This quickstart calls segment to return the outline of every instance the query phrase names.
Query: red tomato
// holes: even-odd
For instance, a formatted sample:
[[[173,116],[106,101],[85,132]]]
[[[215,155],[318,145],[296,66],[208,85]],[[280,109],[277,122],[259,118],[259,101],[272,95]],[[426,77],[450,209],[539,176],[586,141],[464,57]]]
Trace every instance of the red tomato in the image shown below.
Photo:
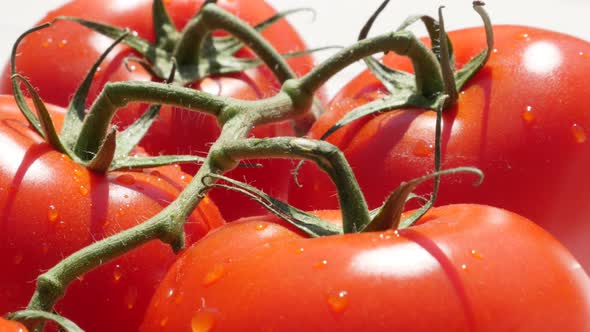
[[[72,22],[58,22],[48,29],[28,36],[20,46],[17,61],[18,71],[28,78],[46,101],[62,106],[66,106],[75,90],[91,66],[112,41]],[[175,108],[163,108],[159,119],[141,144],[150,154],[205,154],[220,132],[216,119],[208,115],[193,113]],[[131,29],[147,40],[154,41],[154,30],[151,13],[152,0],[113,0],[97,1],[76,0],[48,14],[41,22],[49,21],[60,15],[74,16]],[[241,73],[208,78],[196,83],[194,87],[214,94],[244,99],[257,99],[274,95],[281,86],[267,67],[258,67]],[[237,169],[230,174],[241,181],[245,176],[249,182],[280,198],[286,199],[291,163],[284,160],[264,161],[265,169]],[[122,64],[124,59],[134,53],[127,47],[120,46],[107,58],[94,82],[89,100],[93,100],[107,81],[142,80],[152,80],[151,76],[137,64],[134,71],[128,71]],[[215,190],[211,194],[228,220],[242,216],[260,214],[264,211],[259,205],[238,194],[222,190]],[[219,0],[219,5],[249,23],[256,24],[274,15],[275,10],[262,0]],[[295,30],[283,19],[265,30],[263,35],[281,53],[304,50],[305,46]],[[176,0],[164,2],[171,17],[180,30],[203,4],[204,0]],[[254,135],[261,137],[294,135],[291,123],[284,122],[262,126],[254,131]],[[145,105],[133,105],[118,113],[117,119],[123,127],[137,118],[145,109]],[[309,70],[314,63],[309,55],[288,60],[296,73],[300,74]],[[5,70],[4,78],[0,83],[0,93],[12,93],[8,70]],[[198,169],[197,165],[182,167],[192,175]],[[242,51],[240,56],[251,56],[250,52]]]
[[[134,172],[113,172],[106,175],[93,173],[75,163],[68,157],[56,151],[30,128],[17,107],[12,96],[0,96],[0,199],[0,260],[6,267],[0,275],[0,314],[25,308],[33,293],[36,277],[56,264],[63,258],[95,241],[142,222],[158,212],[178,195],[191,177],[172,166],[160,167]],[[169,247],[159,242],[152,242],[115,260],[83,276],[69,288],[66,295],[55,307],[59,313],[75,322],[87,331],[136,331],[147,304],[156,286],[176,257]],[[191,243],[200,238],[210,230],[224,223],[217,208],[209,199],[205,198],[187,222],[187,242]],[[52,105],[50,109],[59,127],[65,110]]]
[[[483,184],[475,188],[471,184],[474,178],[461,174],[443,177],[437,201],[440,205],[467,202],[493,205],[519,213],[547,229],[570,249],[585,268],[590,268],[590,252],[588,245],[590,226],[590,146],[586,131],[590,129],[590,113],[580,100],[590,93],[590,86],[584,82],[590,70],[590,44],[580,39],[554,32],[529,27],[495,26],[495,48],[488,63],[464,88],[455,107],[445,110],[442,135],[442,167],[476,166],[486,174]],[[433,155],[436,112],[408,109],[383,113],[356,121],[342,128],[327,139],[345,152],[372,209],[381,204],[392,190],[402,182],[432,172],[434,168]],[[317,139],[345,114],[356,107],[383,96],[386,90],[372,74],[365,72],[344,87],[331,103],[328,111],[311,129],[309,136]],[[298,177],[304,188],[293,187],[290,192],[290,203],[304,209],[337,207],[335,188],[327,177],[314,165],[306,163]],[[461,66],[485,47],[484,29],[467,29],[449,33],[454,45],[457,65]],[[409,62],[391,54],[385,58],[385,63],[392,68],[411,70]],[[418,194],[429,194],[433,188],[425,185],[418,189]]]
[[[583,331],[590,329],[590,279],[568,251],[544,230],[522,217],[501,209],[478,205],[454,205],[432,209],[417,226],[394,232],[352,234],[311,239],[296,234],[279,225],[263,221],[231,223],[216,230],[187,250],[171,268],[152,299],[140,331],[235,331],[245,329],[271,331],[436,331],[444,327],[444,331],[554,331],[558,330]]]
[[[15,321],[7,320],[1,317],[0,318],[0,332],[27,332],[28,330],[21,324]]]

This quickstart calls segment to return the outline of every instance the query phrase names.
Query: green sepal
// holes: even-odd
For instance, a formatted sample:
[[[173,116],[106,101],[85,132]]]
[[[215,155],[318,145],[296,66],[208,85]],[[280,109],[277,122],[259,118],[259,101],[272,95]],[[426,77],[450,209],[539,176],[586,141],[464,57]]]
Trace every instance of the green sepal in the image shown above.
[[[408,17],[398,28],[397,31],[404,30],[416,22],[420,20],[424,25],[431,41],[431,46],[432,52],[436,54],[438,59],[440,60],[440,54],[441,46],[440,41],[441,39],[439,22],[432,17],[428,15],[417,15]],[[447,45],[449,57],[449,61],[451,68],[455,69],[455,63],[453,46],[445,31],[445,38],[447,42],[446,46]]]
[[[298,209],[288,204],[269,195],[254,187],[244,183],[221,175],[214,174],[210,174],[206,176],[217,180],[221,180],[229,184],[212,183],[210,184],[206,183],[206,178],[203,182],[208,188],[222,188],[238,192],[248,196],[260,204],[269,211],[278,216],[282,219],[296,227],[311,237],[317,237],[335,235],[341,235],[343,232],[341,227],[323,219]]]
[[[435,109],[437,101],[429,99],[417,94],[409,94],[404,91],[394,95],[390,95],[380,99],[375,100],[371,102],[358,107],[344,115],[341,119],[323,134],[320,139],[325,140],[336,131],[349,123],[370,115],[386,111],[390,111],[406,107],[415,107],[427,109]]]
[[[232,55],[245,46],[237,38],[230,36],[225,37],[209,37],[204,40],[201,52],[203,56],[198,60],[197,66],[186,66],[179,68],[175,82],[181,85],[185,85],[206,77],[214,75],[235,73],[257,67],[262,64],[261,60],[236,58]],[[157,38],[164,34],[166,35],[155,45],[135,35],[129,35],[121,42],[130,47],[143,56],[147,61],[139,64],[157,78],[166,79],[174,66],[172,58],[172,51],[175,45],[169,45],[170,40],[178,41],[180,35],[167,32],[169,27],[156,32]],[[54,21],[64,20],[76,22],[96,32],[113,39],[119,38],[129,31],[104,24],[75,17],[59,16]],[[301,8],[278,13],[258,24],[254,27],[259,33],[286,16],[294,13],[312,10],[307,8]],[[287,58],[305,55],[313,52],[331,48],[327,47],[308,51],[288,53],[283,56]],[[154,19],[166,21],[167,13],[162,8]]]
[[[41,98],[29,81],[19,74],[15,74],[10,78],[14,81],[19,80],[25,84],[30,95],[37,113],[42,135],[46,141],[50,144],[57,150],[70,156],[72,156],[71,151],[64,146],[54,126],[53,121],[46,107]],[[23,113],[29,108],[23,98],[22,100],[17,99],[17,104]],[[14,85],[18,85],[18,83]],[[19,85],[18,89],[20,89]]]
[[[218,52],[234,54],[244,47],[244,45],[240,40],[235,37],[230,35],[231,36],[215,37],[213,41],[214,47]],[[312,8],[296,8],[294,9],[288,10],[280,12],[255,25],[253,28],[259,32],[262,32],[269,27],[281,19],[293,14],[301,12],[311,12],[315,18],[316,11]]]
[[[193,163],[197,163],[201,164],[204,162],[205,158],[197,156],[187,155],[165,155],[161,156],[151,156],[147,157],[135,156],[129,156],[115,159],[108,170],[131,169],[136,169],[149,168],[174,164]]]
[[[21,322],[29,322],[48,321],[52,321],[59,325],[64,331],[69,332],[85,332],[81,328],[71,321],[66,318],[53,313],[37,310],[23,310],[7,314],[9,319]]]
[[[258,58],[238,58],[231,55],[224,54],[212,55],[206,57],[207,61],[201,61],[199,68],[199,75],[204,77],[210,75],[211,73],[220,74],[229,74],[239,72],[258,67],[265,63]],[[283,58],[288,59],[302,56],[317,52],[341,47],[337,46],[327,46],[317,48],[309,49],[302,51],[298,51],[281,54]]]
[[[18,79],[13,78],[17,74],[16,67],[16,60],[18,47],[25,37],[32,33],[46,28],[52,25],[50,23],[46,23],[27,30],[18,37],[13,46],[11,53],[11,81],[13,93],[16,102],[24,116],[32,127],[42,138],[44,135],[41,124],[33,112],[27,104]]]
[[[164,50],[133,34],[127,36],[122,43],[130,47],[143,56],[152,64],[154,72],[156,72],[160,78],[165,78],[172,65],[170,62],[170,54]],[[61,16],[54,19],[54,21],[58,21],[62,20],[75,22],[84,26],[96,32],[106,36],[112,39],[116,39],[125,34],[129,34],[127,30],[96,22],[90,21],[75,17]]]
[[[152,105],[143,113],[141,117],[136,120],[123,131],[117,135],[117,143],[115,155],[116,160],[124,158],[129,155],[138,144],[148,131],[156,118],[157,118],[162,105]]]
[[[404,206],[411,194],[417,186],[426,181],[435,177],[465,172],[478,175],[478,179],[473,185],[480,184],[484,176],[482,171],[473,167],[458,167],[429,174],[403,183],[390,195],[382,206],[371,213],[373,218],[369,224],[362,230],[363,232],[376,231],[381,231],[391,229],[402,229],[410,226],[421,217],[432,205],[427,203],[423,207],[419,209],[411,216],[403,220],[401,218]]]
[[[451,62],[451,57],[448,38],[445,28],[442,12],[443,6],[441,6],[438,11],[439,15],[439,29],[438,44],[440,48],[439,57],[444,85],[444,90],[443,92],[446,96],[446,100],[449,106],[455,103],[458,98],[458,92],[454,75],[454,68]]]
[[[473,1],[473,9],[479,14],[484,24],[486,35],[486,42],[487,46],[485,50],[484,50],[468,62],[468,63],[455,73],[455,77],[457,88],[460,91],[463,87],[485,64],[488,60],[494,47],[494,36],[492,24],[490,18],[483,8],[484,3],[479,1]]]
[[[84,119],[86,116],[85,110],[86,100],[94,77],[100,65],[111,51],[125,38],[130,34],[127,33],[122,35],[118,38],[106,49],[92,66],[85,77],[81,84],[77,89],[68,107],[60,135],[64,143],[69,149],[73,149],[77,142],[82,126]]]
[[[167,11],[162,0],[153,0],[152,10],[153,20],[153,25],[155,30],[156,42],[157,47],[161,48],[169,52],[173,50],[175,44],[179,37],[180,33],[176,28]]]
[[[390,94],[396,93],[400,90],[405,90],[413,88],[415,85],[415,80],[413,75],[405,72],[389,68],[370,56],[363,59],[369,69],[384,85]],[[371,28],[377,18],[389,2],[389,0],[385,0],[371,16],[364,25],[359,34],[357,40],[362,40],[366,39]]]
[[[116,146],[117,138],[116,140],[117,132],[116,127],[113,127],[108,133],[94,158],[86,164],[87,168],[93,171],[101,173],[105,173],[110,167],[113,162],[115,156]]]

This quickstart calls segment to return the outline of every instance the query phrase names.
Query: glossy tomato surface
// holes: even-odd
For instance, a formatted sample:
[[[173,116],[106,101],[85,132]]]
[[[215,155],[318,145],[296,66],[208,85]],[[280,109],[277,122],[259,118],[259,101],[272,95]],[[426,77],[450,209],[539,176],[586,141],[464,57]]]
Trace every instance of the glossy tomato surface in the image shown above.
[[[28,330],[21,324],[17,322],[4,319],[4,318],[0,317],[0,332],[27,332]]]
[[[473,176],[460,174],[443,177],[437,201],[439,205],[467,202],[487,204],[504,208],[526,216],[551,232],[571,250],[585,268],[590,268],[590,251],[587,246],[590,235],[590,138],[590,113],[582,101],[590,92],[590,87],[585,81],[590,68],[590,43],[570,36],[530,27],[495,26],[495,46],[488,63],[461,91],[457,105],[445,111],[442,129],[442,167],[476,166],[486,174],[482,186],[472,187]],[[344,151],[372,208],[379,206],[391,191],[403,182],[434,171],[435,112],[416,109],[387,112],[362,119],[345,126],[327,140]],[[348,84],[331,102],[329,109],[310,131],[309,136],[318,138],[346,113],[355,108],[385,95],[385,89],[372,74],[365,72]],[[290,202],[303,209],[337,207],[335,188],[327,177],[314,165],[307,163],[300,172],[299,180],[303,188],[291,187]],[[468,29],[449,33],[455,48],[456,63],[461,66],[485,47],[485,38],[483,29]],[[384,63],[393,68],[411,70],[410,62],[389,54]],[[431,184],[418,188],[418,194],[429,194],[432,189]]]
[[[4,265],[4,270],[0,275],[0,314],[23,309],[33,294],[36,277],[53,266],[65,257],[93,242],[143,222],[157,213],[177,196],[190,178],[177,167],[169,166],[130,172],[114,172],[104,175],[93,173],[75,163],[68,157],[56,151],[39,136],[31,130],[15,104],[12,96],[0,96],[0,201],[0,260]],[[75,322],[86,331],[136,331],[153,291],[176,256],[168,246],[155,240],[85,275],[74,282],[56,308],[59,313]],[[206,197],[192,215],[187,224],[187,242],[191,243],[205,235],[210,229],[220,226],[224,222],[216,206]],[[59,127],[63,117],[63,109],[53,106],[50,110]]]
[[[52,27],[28,36],[20,46],[17,61],[18,72],[28,77],[44,99],[57,105],[66,106],[74,92],[91,66],[112,41],[72,22],[57,22]],[[174,108],[163,108],[160,117],[141,144],[150,154],[191,154],[204,155],[221,131],[214,117]],[[113,0],[97,1],[75,0],[49,13],[41,22],[49,21],[60,15],[74,16],[106,23],[119,27],[127,27],[142,37],[153,42],[155,38],[151,12],[152,0]],[[268,68],[263,66],[240,73],[206,78],[192,86],[212,94],[250,100],[273,96],[281,86]],[[122,62],[133,53],[127,46],[119,46],[109,55],[95,79],[89,100],[92,101],[107,81],[146,80],[154,79],[140,66],[132,63],[128,71]],[[244,179],[278,197],[286,198],[289,175],[290,163],[280,160],[264,161],[265,169],[242,169],[231,172],[236,179]],[[253,25],[274,15],[276,11],[262,0],[219,0],[218,5]],[[217,190],[211,194],[228,220],[241,216],[264,213],[262,209],[256,204],[238,194]],[[281,20],[264,31],[263,36],[281,53],[304,50],[306,46],[286,20]],[[203,0],[174,0],[164,2],[169,13],[177,28],[181,29],[203,4]],[[284,122],[255,128],[254,134],[259,137],[294,135],[292,124]],[[119,112],[116,121],[123,127],[133,121],[146,109],[146,105],[135,104]],[[291,59],[289,63],[297,74],[305,73],[313,66],[310,55]],[[0,93],[11,93],[8,68],[0,84]],[[193,174],[198,169],[198,165],[191,165],[183,168]],[[239,52],[239,56],[252,57],[251,52],[244,50]]]
[[[232,223],[218,229],[188,249],[171,268],[153,298],[140,331],[234,331],[243,329],[269,331],[436,331],[554,331],[562,329],[569,331],[587,331],[590,327],[590,281],[584,271],[567,250],[545,231],[525,218],[504,210],[480,205],[453,205],[433,209],[415,226],[402,230],[327,237],[312,239],[302,237],[276,224],[264,220]]]

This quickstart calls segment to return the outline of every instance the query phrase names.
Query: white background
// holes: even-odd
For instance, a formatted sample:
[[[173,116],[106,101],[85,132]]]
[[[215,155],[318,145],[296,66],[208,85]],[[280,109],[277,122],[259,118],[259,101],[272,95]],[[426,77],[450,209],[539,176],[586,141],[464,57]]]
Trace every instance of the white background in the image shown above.
[[[353,43],[362,25],[381,2],[381,0],[267,0],[278,10],[300,7],[313,7],[318,14],[313,22],[311,15],[303,13],[293,16],[290,20],[300,32],[310,47],[330,45],[349,45]],[[494,23],[528,25],[562,31],[590,41],[590,0],[488,0],[486,7]],[[374,26],[373,34],[396,28],[403,19],[412,14],[425,14],[436,15],[437,8],[441,5],[446,5],[445,13],[446,23],[448,30],[464,27],[480,25],[479,17],[471,10],[471,0],[393,0]],[[65,0],[2,0],[0,15],[0,63],[4,63],[7,59],[12,43],[20,33],[43,17],[46,12],[66,2]],[[360,64],[329,81],[329,90],[331,94],[348,79],[363,68]],[[324,52],[317,55],[318,61],[327,56],[330,52]],[[423,35],[423,31],[417,30],[416,33]],[[127,2],[132,0],[118,0]]]

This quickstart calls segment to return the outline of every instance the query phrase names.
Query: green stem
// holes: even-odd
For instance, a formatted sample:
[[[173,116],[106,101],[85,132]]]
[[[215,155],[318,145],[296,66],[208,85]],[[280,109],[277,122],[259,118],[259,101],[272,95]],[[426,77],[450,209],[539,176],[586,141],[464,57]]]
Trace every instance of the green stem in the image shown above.
[[[85,161],[93,158],[106,136],[112,118],[117,110],[131,102],[145,102],[177,106],[196,111],[206,112],[215,115],[219,114],[226,105],[233,103],[229,98],[215,96],[193,89],[152,82],[121,82],[107,83],[92,105],[82,127],[78,141],[74,149],[75,154]],[[235,103],[240,103],[236,99]]]
[[[208,4],[203,7],[198,15],[186,25],[181,38],[174,51],[173,55],[177,60],[179,67],[190,66],[197,67],[201,46],[206,36],[210,34],[212,30],[221,29],[230,33],[240,40],[252,50],[273,72],[281,83],[296,76],[285,60],[268,41],[261,36],[255,29],[240,19],[218,7],[216,4]]]
[[[392,51],[400,55],[408,56],[411,59],[415,73],[417,93],[426,97],[430,97],[438,94],[442,92],[444,88],[443,80],[440,65],[434,54],[412,33],[404,30],[387,34],[372,38],[362,40],[351,47],[342,50],[324,62],[313,69],[306,75],[300,79],[300,84],[299,89],[308,92],[315,91],[328,80],[343,69],[351,64],[376,53]]]
[[[220,144],[218,148],[221,153],[235,163],[239,160],[264,157],[269,158],[296,158],[314,161],[319,167],[327,173],[336,185],[340,205],[342,213],[343,229],[344,233],[352,233],[357,232],[370,222],[367,204],[355,178],[354,174],[342,152],[335,146],[325,141],[300,138],[282,137],[274,138],[236,140]]]

